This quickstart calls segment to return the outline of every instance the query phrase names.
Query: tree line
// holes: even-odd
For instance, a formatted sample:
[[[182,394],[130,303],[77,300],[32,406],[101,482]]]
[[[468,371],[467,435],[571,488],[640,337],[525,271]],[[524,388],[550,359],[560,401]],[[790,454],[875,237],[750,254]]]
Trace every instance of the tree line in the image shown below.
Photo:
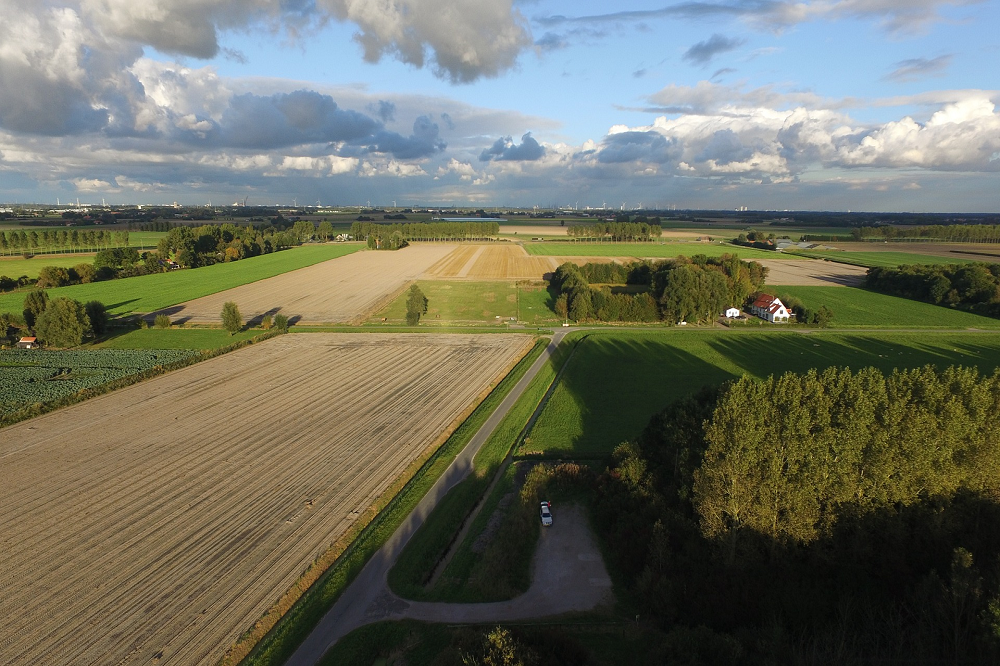
[[[992,224],[955,224],[953,225],[925,225],[913,227],[900,227],[889,225],[861,226],[851,229],[851,235],[856,240],[892,240],[915,239],[930,239],[951,242],[982,243],[1000,243],[1000,225]]]
[[[549,283],[555,294],[554,310],[561,316],[578,321],[593,319],[603,321],[708,321],[716,318],[728,307],[745,303],[749,297],[763,287],[768,270],[756,261],[746,262],[731,254],[715,258],[698,255],[661,261],[642,261],[625,264],[588,264],[581,266],[568,262],[558,267]],[[638,293],[615,293],[608,285],[625,284],[646,288]]]
[[[567,235],[573,238],[588,240],[592,239],[615,242],[648,242],[662,236],[662,230],[659,224],[636,221],[630,223],[625,215],[625,221],[605,222],[598,222],[593,224],[579,225],[574,225],[567,228]]]
[[[113,247],[125,247],[129,245],[129,232],[125,230],[96,230],[62,229],[60,230],[37,230],[0,232],[0,253],[5,255],[28,254],[39,252],[84,252],[105,249]]]
[[[317,230],[312,222],[297,222],[290,229],[282,230],[249,226],[239,226],[229,223],[204,225],[195,227],[179,226],[170,229],[165,237],[160,240],[156,249],[161,259],[174,261],[182,267],[197,267],[238,260],[270,253],[300,244],[312,238]]]
[[[351,227],[350,234],[353,239],[367,241],[373,238],[379,239],[380,244],[394,237],[401,241],[468,240],[495,240],[499,233],[499,223],[495,221],[471,222],[424,222],[394,223],[364,222],[354,221]]]
[[[952,265],[905,265],[894,268],[876,267],[868,269],[865,284],[868,288],[888,294],[950,307],[992,317],[1000,317],[1000,264],[975,263]]]
[[[884,375],[876,369],[832,369],[753,380],[746,377],[675,402],[653,418],[639,439],[617,447],[611,468],[597,482],[596,520],[614,565],[624,575],[644,617],[667,630],[678,625],[697,632],[692,650],[722,650],[721,663],[996,663],[1000,653],[1000,437],[994,416],[1000,409],[1000,372],[982,376],[975,368],[927,367]]]

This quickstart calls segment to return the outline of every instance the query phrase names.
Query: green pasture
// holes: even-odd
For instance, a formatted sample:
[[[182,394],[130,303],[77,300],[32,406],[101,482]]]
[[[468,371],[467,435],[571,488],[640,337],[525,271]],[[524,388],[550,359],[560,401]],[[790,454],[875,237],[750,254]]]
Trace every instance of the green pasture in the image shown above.
[[[977,366],[986,373],[1000,367],[1000,336],[983,333],[854,333],[821,331],[808,334],[789,332],[765,332],[673,331],[600,331],[590,333],[578,347],[553,395],[518,453],[560,457],[600,457],[608,455],[619,442],[638,436],[652,415],[666,405],[705,386],[711,386],[747,374],[761,378],[786,371],[803,372],[815,367],[846,366],[856,369],[873,365],[884,371],[934,364],[940,367],[951,365]]]
[[[190,300],[346,255],[361,249],[361,244],[319,244],[304,246],[266,255],[194,269],[186,269],[164,273],[57,288],[49,290],[49,298],[68,297],[82,302],[97,300],[103,302],[112,314],[147,313]],[[0,294],[0,312],[21,312],[25,295],[24,291]]]
[[[794,286],[777,286],[767,288],[780,297],[789,295],[798,298],[807,308],[816,309],[825,305],[833,311],[834,317],[831,325],[837,327],[901,328],[953,328],[1000,329],[1000,320],[945,307],[852,287]]]
[[[52,266],[70,268],[82,263],[91,264],[95,258],[93,253],[86,254],[67,254],[37,255],[29,259],[20,257],[0,258],[0,274],[15,279],[25,275],[32,279],[37,278],[39,272],[43,267]]]
[[[549,305],[551,297],[544,283],[520,284],[508,282],[418,281],[417,284],[428,300],[428,311],[421,319],[422,324],[429,325],[450,323],[503,324],[516,317],[520,323],[528,325],[550,324],[560,321]],[[405,322],[408,289],[381,311],[374,315],[373,320],[379,322],[384,318],[390,323]]]
[[[785,253],[804,257],[826,259],[837,262],[867,267],[895,267],[901,265],[926,264],[957,264],[972,263],[972,260],[954,257],[946,257],[906,252],[897,252],[893,251],[885,252],[825,251],[803,250]]]
[[[545,242],[543,243],[525,243],[524,248],[530,255],[547,256],[636,257],[641,258],[669,258],[683,256],[705,255],[711,257],[716,257],[726,254],[736,255],[742,259],[779,259],[788,258],[781,253],[718,243],[629,243],[591,242]]]

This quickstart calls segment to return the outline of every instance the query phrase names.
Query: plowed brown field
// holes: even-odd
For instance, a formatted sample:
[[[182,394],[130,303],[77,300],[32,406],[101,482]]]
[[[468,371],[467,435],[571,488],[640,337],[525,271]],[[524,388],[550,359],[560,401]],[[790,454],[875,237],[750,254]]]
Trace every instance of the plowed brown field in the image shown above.
[[[857,286],[863,281],[868,268],[813,259],[797,260],[771,260],[765,259],[757,261],[769,269],[767,281],[768,285],[803,286]]]
[[[187,302],[164,310],[174,321],[219,324],[223,304],[228,301],[236,302],[245,320],[259,319],[262,315],[279,313],[309,323],[340,323],[354,321],[384,304],[409,282],[423,274],[425,270],[460,246],[452,244],[434,244],[416,243],[401,250],[390,252],[363,251]]]
[[[486,280],[527,279],[538,280],[558,267],[561,258],[534,256],[528,255],[520,245],[501,242],[487,245],[474,245],[462,246],[450,255],[429,268],[423,279],[457,279]]]
[[[277,600],[377,496],[532,344],[529,336],[389,335],[286,335],[0,431],[0,616],[0,664],[212,663]]]

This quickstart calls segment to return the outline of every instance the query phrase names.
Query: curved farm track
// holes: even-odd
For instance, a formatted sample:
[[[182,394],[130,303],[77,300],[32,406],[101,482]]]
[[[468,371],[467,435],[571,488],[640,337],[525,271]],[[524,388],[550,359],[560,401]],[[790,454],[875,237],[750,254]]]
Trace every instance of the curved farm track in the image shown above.
[[[286,335],[0,431],[0,551],[5,555],[0,582],[0,664],[212,663],[279,598],[381,492],[532,345],[529,336],[371,335]]]

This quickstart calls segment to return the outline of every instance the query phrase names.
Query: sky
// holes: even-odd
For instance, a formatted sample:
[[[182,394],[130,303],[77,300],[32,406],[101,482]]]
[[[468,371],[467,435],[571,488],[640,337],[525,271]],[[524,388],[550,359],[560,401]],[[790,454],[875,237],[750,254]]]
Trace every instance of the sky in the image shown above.
[[[515,0],[0,0],[0,201],[113,203],[258,204],[411,206],[677,208],[947,212],[997,212],[1000,207],[1000,3],[994,0],[694,0],[679,2]]]

